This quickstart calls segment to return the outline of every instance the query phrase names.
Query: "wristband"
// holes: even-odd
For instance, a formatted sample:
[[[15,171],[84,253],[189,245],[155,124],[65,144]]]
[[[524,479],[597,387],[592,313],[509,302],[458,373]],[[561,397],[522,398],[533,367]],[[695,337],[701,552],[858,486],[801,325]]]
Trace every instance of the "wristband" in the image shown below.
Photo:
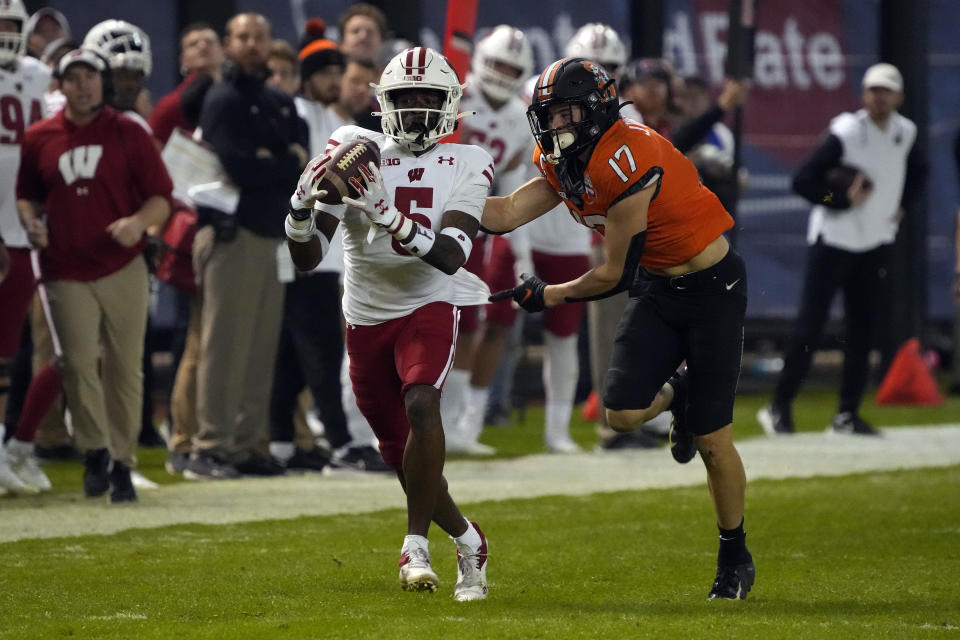
[[[405,241],[400,241],[401,246],[415,256],[421,257],[427,254],[432,248],[435,242],[436,237],[432,229],[427,228],[411,221],[411,225],[413,229],[413,233],[411,237]]]
[[[457,227],[450,226],[442,229],[440,233],[443,235],[451,237],[459,245],[463,252],[465,259],[469,259],[472,249],[472,241],[463,230]]]
[[[304,228],[296,226],[293,222],[302,222],[303,220],[297,220],[291,211],[285,219],[285,231],[288,238],[292,241],[300,243],[304,243],[309,242],[312,237],[316,234],[316,226],[312,215],[309,216],[309,224]]]
[[[413,225],[413,220],[399,211],[395,210],[396,214],[390,224],[385,227],[388,232],[401,241],[411,233]]]

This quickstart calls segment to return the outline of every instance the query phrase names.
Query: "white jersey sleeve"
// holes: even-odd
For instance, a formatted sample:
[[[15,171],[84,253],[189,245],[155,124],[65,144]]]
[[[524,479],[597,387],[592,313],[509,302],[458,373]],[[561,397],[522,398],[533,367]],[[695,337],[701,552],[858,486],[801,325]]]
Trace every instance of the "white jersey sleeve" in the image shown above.
[[[50,82],[50,70],[34,58],[20,58],[12,69],[0,69],[0,101],[3,113],[0,119],[0,234],[8,247],[26,247],[30,244],[20,223],[16,207],[16,181],[20,163],[20,148],[23,136],[29,126],[49,115],[44,96]]]

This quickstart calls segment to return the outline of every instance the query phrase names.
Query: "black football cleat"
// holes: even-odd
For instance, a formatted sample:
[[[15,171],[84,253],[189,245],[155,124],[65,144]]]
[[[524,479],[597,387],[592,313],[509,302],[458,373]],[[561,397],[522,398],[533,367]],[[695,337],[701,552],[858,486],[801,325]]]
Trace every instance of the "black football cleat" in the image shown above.
[[[132,482],[130,469],[125,465],[115,461],[109,475],[109,479],[111,488],[110,499],[110,503],[136,502],[138,498]]]
[[[755,580],[755,566],[752,557],[746,563],[730,566],[718,566],[716,577],[711,590],[708,596],[708,600],[722,599],[735,600],[745,600]]]
[[[682,372],[673,376],[668,382],[674,390],[674,397],[669,407],[673,417],[669,434],[669,441],[673,458],[679,463],[683,464],[687,463],[694,458],[697,452],[694,436],[687,428],[686,422],[687,390],[686,367]]]

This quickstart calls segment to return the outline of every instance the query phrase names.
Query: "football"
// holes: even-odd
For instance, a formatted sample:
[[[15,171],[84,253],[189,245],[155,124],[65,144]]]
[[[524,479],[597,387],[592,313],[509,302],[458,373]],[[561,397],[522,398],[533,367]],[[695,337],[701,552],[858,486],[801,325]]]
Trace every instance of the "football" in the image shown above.
[[[360,194],[349,184],[349,179],[355,176],[362,180],[359,170],[360,167],[365,167],[371,162],[379,167],[380,161],[380,154],[378,146],[373,142],[363,137],[356,140],[341,144],[332,151],[327,169],[318,185],[318,189],[325,189],[328,193],[321,201],[327,204],[342,204],[342,197],[355,197]]]
[[[836,192],[846,192],[852,184],[857,175],[860,170],[855,167],[847,165],[839,165],[830,169],[826,175],[826,181],[829,188]],[[864,188],[869,189],[873,186],[869,178],[865,176],[864,183]]]

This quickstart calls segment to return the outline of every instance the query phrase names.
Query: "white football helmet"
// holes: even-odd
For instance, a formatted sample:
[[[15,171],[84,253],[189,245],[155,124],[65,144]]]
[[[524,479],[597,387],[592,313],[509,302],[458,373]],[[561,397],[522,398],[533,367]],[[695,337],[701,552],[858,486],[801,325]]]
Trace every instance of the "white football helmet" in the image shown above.
[[[471,72],[483,92],[492,99],[504,102],[518,93],[522,84],[533,72],[534,60],[532,46],[521,30],[507,25],[499,25],[477,43],[473,57]],[[496,68],[497,63],[502,63],[516,69],[516,75],[504,73]]]
[[[460,83],[457,73],[447,59],[432,48],[417,46],[401,52],[390,60],[382,73],[379,84],[373,84],[381,109],[381,124],[384,133],[413,152],[426,150],[454,131],[458,117],[459,104],[464,85]],[[401,108],[396,107],[396,92],[405,89],[430,89],[442,92],[445,97],[439,109],[419,107]],[[403,115],[408,112],[424,112],[424,128],[408,131],[404,128]]]
[[[568,43],[565,50],[565,57],[581,57],[598,62],[610,72],[615,74],[627,62],[628,56],[625,45],[615,30],[610,26],[600,23],[587,23],[578,30]]]
[[[144,76],[149,76],[152,70],[152,57],[149,38],[143,30],[132,24],[122,20],[110,19],[97,24],[89,30],[83,42],[83,47],[93,49],[105,57],[112,69],[128,69],[143,72]]]
[[[6,31],[0,32],[0,65],[8,65],[24,54],[26,46],[26,40],[24,32],[25,26],[28,19],[28,15],[21,0],[0,0],[0,20],[11,21],[18,25],[18,31]]]

